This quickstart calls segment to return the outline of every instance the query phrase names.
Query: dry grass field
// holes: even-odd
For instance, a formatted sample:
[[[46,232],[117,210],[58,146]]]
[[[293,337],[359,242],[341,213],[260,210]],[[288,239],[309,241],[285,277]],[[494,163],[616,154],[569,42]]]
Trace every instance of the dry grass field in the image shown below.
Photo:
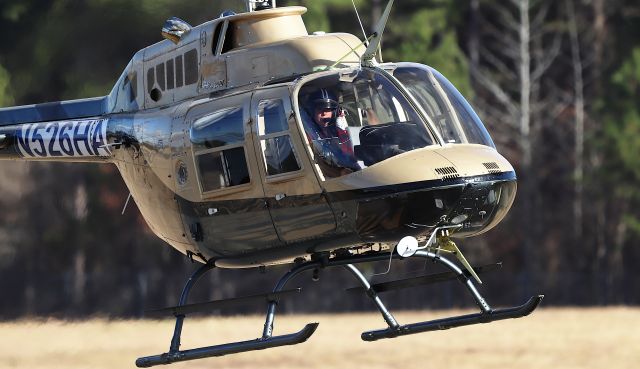
[[[321,368],[325,369],[336,368],[454,368],[458,369],[507,368],[552,368],[556,369],[585,368],[619,369],[640,367],[640,308],[622,308],[600,309],[540,309],[527,318],[461,328],[447,331],[427,333],[370,343],[361,341],[359,337],[361,331],[385,326],[383,320],[375,314],[355,314],[308,316],[281,316],[276,319],[276,334],[290,333],[299,329],[307,322],[320,321],[318,331],[304,344],[171,365],[173,369],[198,368]],[[54,320],[0,323],[0,369],[15,368],[44,369],[133,368],[136,357],[166,352],[173,327],[172,321],[118,321],[96,320],[72,323]],[[182,348],[255,338],[261,333],[263,318],[253,316],[227,318],[186,320]],[[398,313],[397,317],[401,324],[439,317],[453,312]]]

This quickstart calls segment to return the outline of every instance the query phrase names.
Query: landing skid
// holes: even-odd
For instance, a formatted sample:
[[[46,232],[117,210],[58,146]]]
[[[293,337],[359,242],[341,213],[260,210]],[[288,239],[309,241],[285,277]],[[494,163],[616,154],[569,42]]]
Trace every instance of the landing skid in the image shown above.
[[[264,294],[198,304],[186,305],[188,296],[193,286],[200,278],[214,267],[213,263],[203,265],[191,276],[185,285],[178,306],[156,312],[171,312],[176,318],[176,324],[169,351],[163,354],[139,358],[135,363],[139,368],[185,361],[298,344],[304,342],[315,332],[319,323],[309,323],[299,332],[277,336],[273,336],[276,308],[280,299],[300,291],[300,289],[284,290],[285,286],[292,278],[305,271],[341,266],[348,270],[360,283],[363,291],[372,301],[388,325],[387,328],[362,333],[361,338],[365,341],[373,341],[385,338],[391,338],[418,333],[452,328],[507,319],[523,317],[531,313],[541,302],[543,295],[531,297],[524,305],[501,309],[492,309],[475,287],[472,274],[461,269],[451,261],[437,253],[419,250],[410,257],[425,258],[446,267],[450,272],[437,277],[445,281],[454,275],[468,290],[481,310],[479,313],[458,316],[423,322],[401,325],[386,307],[378,295],[376,286],[372,286],[355,264],[388,260],[392,258],[401,259],[401,255],[387,253],[355,256],[343,258],[339,257],[331,259],[327,257],[296,265],[279,280],[273,292]],[[261,337],[257,339],[186,350],[179,350],[183,323],[187,313],[224,306],[243,304],[254,301],[266,301],[268,305],[265,323]]]

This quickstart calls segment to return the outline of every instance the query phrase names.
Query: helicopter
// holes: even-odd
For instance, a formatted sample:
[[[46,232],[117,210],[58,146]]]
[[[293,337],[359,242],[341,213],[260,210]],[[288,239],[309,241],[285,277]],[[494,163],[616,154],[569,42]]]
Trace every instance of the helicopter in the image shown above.
[[[373,33],[362,40],[350,33],[308,33],[302,18],[305,7],[277,7],[275,1],[246,0],[246,13],[223,12],[220,17],[194,27],[176,17],[168,19],[161,31],[164,40],[136,52],[110,93],[104,97],[4,108],[0,109],[0,160],[113,163],[118,169],[142,215],[154,234],[201,266],[187,280],[177,306],[155,311],[175,315],[176,324],[167,353],[139,358],[135,365],[145,367],[303,343],[312,336],[319,324],[312,322],[293,334],[273,335],[277,302],[302,290],[284,288],[293,277],[310,270],[316,280],[320,270],[343,267],[352,274],[388,324],[385,328],[364,332],[360,338],[370,341],[526,316],[536,309],[544,295],[535,295],[522,305],[494,310],[476,288],[480,274],[492,268],[473,268],[453,240],[479,235],[495,227],[506,216],[516,196],[517,178],[512,165],[498,153],[489,133],[469,103],[441,73],[429,66],[408,62],[383,62],[378,51],[394,0],[389,1]],[[400,324],[380,299],[380,292],[457,278],[470,293],[481,312],[417,323]],[[179,347],[186,314],[259,301],[268,304],[262,336],[254,340],[183,350]],[[292,265],[271,292],[188,305],[188,295],[198,280],[213,268],[261,268],[278,264]],[[449,272],[373,285],[356,266],[362,263],[423,258],[445,267]]]

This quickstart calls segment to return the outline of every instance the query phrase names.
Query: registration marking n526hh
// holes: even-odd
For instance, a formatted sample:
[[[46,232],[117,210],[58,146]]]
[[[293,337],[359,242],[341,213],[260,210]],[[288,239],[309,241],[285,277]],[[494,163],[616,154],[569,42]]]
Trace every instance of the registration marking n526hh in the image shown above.
[[[72,157],[95,156],[109,156],[110,152],[107,142],[107,119],[94,119],[92,120],[68,121],[28,124],[22,125],[16,133],[18,147],[22,155],[26,157]]]

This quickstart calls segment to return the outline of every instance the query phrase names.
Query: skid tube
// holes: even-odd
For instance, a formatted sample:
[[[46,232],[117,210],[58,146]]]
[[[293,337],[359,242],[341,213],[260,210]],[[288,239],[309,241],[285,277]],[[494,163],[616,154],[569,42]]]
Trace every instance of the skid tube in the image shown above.
[[[532,297],[528,302],[520,306],[493,310],[477,290],[470,276],[449,260],[438,254],[427,251],[417,251],[412,257],[419,257],[429,259],[444,266],[457,275],[457,279],[468,289],[481,311],[477,313],[404,325],[400,325],[383,303],[378,294],[366,278],[354,264],[404,258],[397,254],[384,253],[368,254],[355,256],[330,258],[326,256],[296,265],[280,279],[272,292],[265,295],[268,306],[262,336],[257,339],[181,351],[179,350],[182,327],[185,316],[183,307],[193,286],[202,276],[215,267],[213,263],[204,264],[189,278],[182,292],[178,306],[170,309],[176,317],[176,324],[169,351],[163,354],[138,358],[135,363],[139,368],[185,361],[298,344],[306,341],[316,330],[319,323],[310,323],[296,333],[278,336],[273,336],[276,308],[280,296],[288,292],[283,290],[288,282],[300,273],[310,270],[315,271],[329,267],[342,266],[358,280],[367,296],[371,299],[387,324],[388,328],[361,333],[361,338],[366,341],[371,341],[430,331],[446,329],[481,323],[487,323],[500,320],[523,317],[531,313],[539,304],[544,296],[540,295]],[[211,304],[204,302],[203,306]]]

